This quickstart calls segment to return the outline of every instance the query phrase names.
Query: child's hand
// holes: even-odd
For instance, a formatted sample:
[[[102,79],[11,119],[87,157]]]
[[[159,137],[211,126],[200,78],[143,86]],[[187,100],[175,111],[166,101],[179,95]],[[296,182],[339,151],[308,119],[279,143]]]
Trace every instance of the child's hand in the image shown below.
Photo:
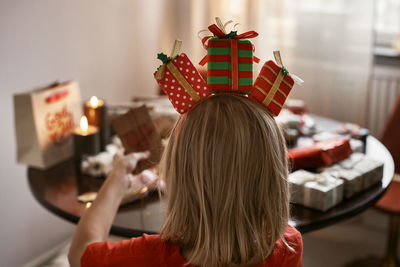
[[[130,188],[134,185],[136,180],[138,179],[137,175],[133,175],[132,173],[135,169],[139,161],[149,158],[150,153],[147,151],[145,152],[133,153],[126,155],[116,154],[113,160],[113,169],[109,175],[108,180],[112,181],[113,184],[120,186],[122,190],[126,190]]]
[[[121,202],[123,196],[127,189],[131,187],[136,178],[131,172],[136,168],[138,162],[149,157],[150,153],[148,152],[142,152],[140,153],[134,153],[124,156],[121,154],[116,156],[113,161],[113,169],[100,189],[96,199],[91,206],[80,219],[74,238],[72,242],[68,256],[71,266],[80,266],[80,260],[87,246],[92,243],[106,240],[116,213]]]

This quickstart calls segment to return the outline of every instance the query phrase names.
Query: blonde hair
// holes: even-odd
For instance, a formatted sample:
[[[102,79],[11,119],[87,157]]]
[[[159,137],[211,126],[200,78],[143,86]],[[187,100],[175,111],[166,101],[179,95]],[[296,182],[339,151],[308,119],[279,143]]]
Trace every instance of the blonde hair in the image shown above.
[[[184,121],[178,120],[171,134],[169,143],[164,153],[161,163],[161,175],[166,181],[167,202],[166,217],[161,230],[161,235],[164,240],[174,242],[183,250],[190,251],[190,255],[187,259],[188,263],[204,266],[228,266],[232,264],[245,264],[255,260],[259,263],[272,253],[276,241],[282,237],[288,222],[289,210],[289,198],[287,177],[288,173],[285,144],[280,130],[271,115],[260,106],[247,98],[233,95],[219,95],[211,98],[201,103],[188,113]]]

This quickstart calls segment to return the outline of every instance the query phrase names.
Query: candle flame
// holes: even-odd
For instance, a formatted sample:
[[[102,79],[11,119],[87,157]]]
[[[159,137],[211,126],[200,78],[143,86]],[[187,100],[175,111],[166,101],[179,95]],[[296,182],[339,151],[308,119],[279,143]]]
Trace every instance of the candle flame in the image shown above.
[[[82,116],[80,122],[80,126],[82,130],[87,131],[88,129],[88,121],[86,116]]]
[[[96,96],[92,96],[90,99],[90,103],[93,108],[94,108],[98,107],[99,103],[98,98]]]
[[[144,187],[140,190],[140,194],[141,192],[142,194],[146,192],[147,190],[148,192],[148,187]]]
[[[86,208],[90,208],[92,204],[92,202],[87,202],[86,204]]]

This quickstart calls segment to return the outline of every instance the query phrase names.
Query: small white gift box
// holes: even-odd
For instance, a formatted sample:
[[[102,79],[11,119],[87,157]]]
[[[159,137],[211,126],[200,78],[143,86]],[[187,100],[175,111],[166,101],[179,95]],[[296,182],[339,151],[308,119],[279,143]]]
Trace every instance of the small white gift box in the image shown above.
[[[354,170],[361,172],[363,177],[363,189],[367,189],[371,187],[381,181],[383,174],[383,163],[366,157],[365,158],[354,166]]]
[[[323,211],[325,211],[335,206],[343,200],[344,182],[340,179],[334,177],[328,173],[323,173],[319,174],[313,173],[303,170],[299,170],[289,174],[289,179],[291,195],[291,202],[303,205],[303,206]]]
[[[324,169],[324,174],[325,172],[335,177],[343,180],[344,182],[344,197],[348,199],[355,195],[363,190],[363,176],[361,172],[356,170],[351,169],[349,170],[343,168],[338,165],[334,165],[336,166],[329,167]]]
[[[361,153],[353,153],[350,157],[338,163],[338,165],[345,169],[360,172],[362,175],[362,190],[367,189],[379,182],[382,178],[383,172],[383,163],[379,161],[372,159],[365,155]]]

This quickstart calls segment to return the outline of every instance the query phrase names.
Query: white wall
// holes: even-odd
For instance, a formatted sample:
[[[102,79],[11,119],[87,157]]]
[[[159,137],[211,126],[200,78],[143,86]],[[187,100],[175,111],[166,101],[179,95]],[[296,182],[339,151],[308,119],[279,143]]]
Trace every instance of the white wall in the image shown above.
[[[16,164],[15,144],[13,117],[12,95],[39,85],[43,85],[55,80],[77,79],[80,83],[83,97],[87,98],[91,95],[98,95],[111,102],[128,101],[133,95],[153,95],[156,89],[152,74],[158,64],[155,54],[160,50],[159,29],[163,18],[160,14],[164,8],[162,0],[135,1],[131,0],[98,1],[94,0],[65,0],[7,1],[1,0],[0,5],[0,120],[1,124],[0,199],[0,266],[19,266],[60,242],[72,234],[75,226],[53,215],[38,204],[31,194],[27,183],[26,166]]]
[[[259,0],[259,8],[258,31],[261,36],[255,41],[257,56],[263,59],[272,57],[272,50],[281,50],[282,58],[288,70],[301,77],[306,82],[301,86],[295,86],[290,96],[294,98],[303,99],[311,112],[345,122],[351,122],[366,126],[367,96],[369,78],[372,65],[373,45],[373,8],[374,1],[370,0],[304,0],[300,1],[292,0],[275,1],[271,0]]]

